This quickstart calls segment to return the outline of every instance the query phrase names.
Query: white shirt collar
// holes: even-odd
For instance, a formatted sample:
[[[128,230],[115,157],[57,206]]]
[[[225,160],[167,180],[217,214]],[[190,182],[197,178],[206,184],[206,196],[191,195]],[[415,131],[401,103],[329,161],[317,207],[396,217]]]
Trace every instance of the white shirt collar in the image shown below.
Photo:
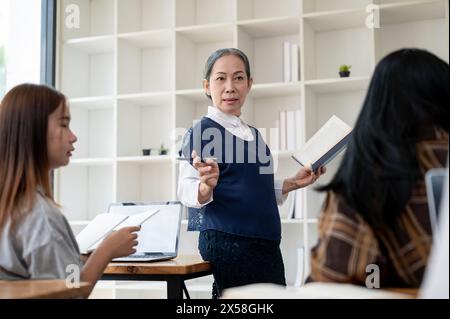
[[[224,127],[230,127],[228,126],[236,127],[243,124],[243,121],[238,117],[234,115],[227,114],[223,112],[218,108],[213,106],[208,106],[208,117],[214,120]]]
[[[252,132],[249,126],[240,118],[234,115],[227,114],[223,112],[218,108],[213,106],[208,106],[208,113],[207,117],[211,119],[216,122],[223,127],[232,134],[244,140],[249,141],[253,141],[254,137]]]

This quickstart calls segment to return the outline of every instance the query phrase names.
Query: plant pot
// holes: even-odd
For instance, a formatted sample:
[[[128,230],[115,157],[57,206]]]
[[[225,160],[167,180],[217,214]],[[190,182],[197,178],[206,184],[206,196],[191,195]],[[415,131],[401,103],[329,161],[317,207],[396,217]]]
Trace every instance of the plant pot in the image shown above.
[[[340,71],[339,74],[341,78],[349,77],[350,75],[350,71]]]
[[[143,149],[142,152],[143,156],[150,156],[151,152],[151,149]]]
[[[159,153],[159,155],[167,155],[167,150],[161,150]]]

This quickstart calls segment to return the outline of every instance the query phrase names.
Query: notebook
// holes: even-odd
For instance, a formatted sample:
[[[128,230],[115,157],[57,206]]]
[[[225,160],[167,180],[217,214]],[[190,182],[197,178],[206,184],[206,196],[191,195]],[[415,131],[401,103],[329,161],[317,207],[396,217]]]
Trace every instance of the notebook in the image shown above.
[[[136,249],[136,253],[129,256],[113,259],[113,261],[126,262],[149,262],[173,259],[178,256],[178,246],[180,233],[182,213],[183,207],[181,203],[176,201],[170,201],[166,202],[124,202],[111,204],[108,211],[113,214],[119,214],[134,215],[150,209],[157,209],[160,211],[150,222],[143,224],[141,229],[138,233],[137,239],[139,243]]]
[[[147,209],[147,210],[138,214],[131,215],[106,213],[97,215],[76,237],[77,242],[81,253],[84,254],[91,252],[99,246],[104,238],[114,231],[125,227],[140,226],[160,211],[157,209]]]
[[[334,114],[304,145],[300,150],[295,151],[292,157],[295,160],[302,166],[310,166],[313,171],[315,171],[321,166],[325,165],[333,159],[345,148],[351,137],[352,132],[352,128],[336,116]]]

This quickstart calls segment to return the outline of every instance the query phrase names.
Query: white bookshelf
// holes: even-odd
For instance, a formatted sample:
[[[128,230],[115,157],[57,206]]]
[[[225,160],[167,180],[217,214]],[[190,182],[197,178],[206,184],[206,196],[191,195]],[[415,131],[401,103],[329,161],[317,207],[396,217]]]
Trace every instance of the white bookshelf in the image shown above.
[[[208,102],[202,90],[203,68],[208,55],[220,47],[239,47],[249,56],[255,84],[243,110],[244,120],[262,131],[276,159],[276,178],[290,177],[300,168],[291,158],[292,151],[278,150],[271,128],[276,128],[279,111],[301,110],[303,134],[306,140],[334,113],[352,126],[359,112],[376,63],[386,54],[402,47],[418,47],[428,49],[448,62],[448,1],[443,0],[123,0],[63,0],[58,12],[57,85],[70,99],[73,129],[78,137],[72,163],[56,173],[56,195],[75,232],[79,231],[97,214],[105,211],[109,203],[119,201],[143,201],[176,200],[178,169],[175,159],[180,139],[193,122],[206,114]],[[297,248],[305,247],[305,266],[309,265],[309,250],[317,241],[317,223],[323,196],[310,188],[302,194],[302,219],[282,219],[282,248],[288,285],[294,283],[297,271]],[[283,82],[283,45],[285,41],[299,45],[299,82]],[[161,285],[124,284],[108,285],[117,290],[113,296],[160,296]],[[183,220],[180,247],[180,254],[196,254],[198,234],[185,231],[188,223]],[[80,29],[65,28],[65,7],[70,4],[78,4],[81,14]],[[211,281],[210,277],[187,284],[194,297],[209,297]],[[378,4],[381,25],[380,29],[368,29],[365,24],[368,4]],[[351,78],[342,79],[337,76],[340,64],[352,64]],[[339,164],[339,159],[328,166],[328,172],[320,184],[330,181]],[[157,151],[162,143],[169,149],[169,155],[158,155]],[[144,148],[152,148],[152,156],[141,156]]]

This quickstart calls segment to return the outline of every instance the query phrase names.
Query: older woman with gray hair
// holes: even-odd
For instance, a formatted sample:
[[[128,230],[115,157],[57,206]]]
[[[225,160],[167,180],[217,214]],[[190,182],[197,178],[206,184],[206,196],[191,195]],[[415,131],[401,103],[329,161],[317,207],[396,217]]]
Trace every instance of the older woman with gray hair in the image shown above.
[[[285,285],[284,265],[280,248],[281,232],[281,223],[277,205],[282,203],[289,192],[312,184],[326,170],[323,166],[315,172],[303,167],[294,177],[279,181],[274,180],[273,158],[260,133],[241,119],[241,111],[253,82],[250,71],[250,64],[246,55],[238,49],[228,48],[216,51],[208,58],[205,68],[203,85],[206,95],[212,102],[207,114],[185,134],[180,155],[189,160],[181,162],[178,189],[178,196],[181,202],[189,208],[189,230],[199,230],[199,250],[204,260],[211,262],[214,276],[213,298],[219,297],[223,289],[254,283],[271,283]]]

